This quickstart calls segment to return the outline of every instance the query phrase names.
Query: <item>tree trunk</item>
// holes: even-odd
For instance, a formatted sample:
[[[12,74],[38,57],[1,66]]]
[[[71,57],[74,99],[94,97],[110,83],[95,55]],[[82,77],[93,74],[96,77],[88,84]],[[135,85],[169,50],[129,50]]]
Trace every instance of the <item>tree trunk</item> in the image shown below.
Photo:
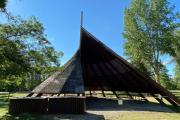
[[[155,69],[154,70],[154,78],[156,82],[160,84],[160,79],[159,76],[160,78],[159,74],[159,70]]]

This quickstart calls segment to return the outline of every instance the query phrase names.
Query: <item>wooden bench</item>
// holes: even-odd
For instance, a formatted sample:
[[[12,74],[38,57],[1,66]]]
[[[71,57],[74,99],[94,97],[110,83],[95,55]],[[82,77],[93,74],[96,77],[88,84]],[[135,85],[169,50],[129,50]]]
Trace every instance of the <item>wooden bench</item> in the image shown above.
[[[71,96],[67,96],[63,97],[54,97],[46,98],[36,97],[32,97],[16,98],[10,99],[9,109],[9,113],[12,114],[29,113],[43,113],[60,114],[81,114],[85,113],[86,107],[86,97],[80,96],[74,97],[76,96],[70,97]]]
[[[12,114],[14,114],[27,113],[25,112],[30,113],[46,113],[47,111],[48,99],[46,98],[35,97],[31,98],[26,98],[26,97],[24,98],[18,98],[10,99],[9,109],[9,113]]]
[[[75,97],[71,97],[65,96],[67,97],[53,97],[49,98],[48,109],[48,113],[52,113],[55,114],[59,113],[64,114],[81,114],[85,113],[86,107],[86,101],[85,103],[86,98],[82,96]]]

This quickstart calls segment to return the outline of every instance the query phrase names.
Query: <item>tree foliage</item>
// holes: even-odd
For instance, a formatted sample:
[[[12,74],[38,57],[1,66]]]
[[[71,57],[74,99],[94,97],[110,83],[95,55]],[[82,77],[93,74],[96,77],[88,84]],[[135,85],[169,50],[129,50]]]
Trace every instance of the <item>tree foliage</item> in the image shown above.
[[[59,68],[60,64],[59,59],[63,54],[62,52],[58,52],[52,47],[50,43],[47,39],[45,34],[44,33],[44,28],[37,18],[33,17],[28,18],[30,19],[25,20],[22,18],[18,16],[14,16],[10,14],[6,11],[1,11],[2,15],[3,15],[7,18],[6,22],[1,22],[0,25],[0,86],[1,90],[12,90],[17,89],[17,86],[21,87],[22,89],[26,87],[26,83],[29,78],[35,83],[37,78],[31,76],[39,76],[43,78],[43,77],[47,76],[52,72]],[[6,0],[0,2],[0,6],[1,8],[5,8],[6,2]],[[41,82],[42,78],[37,82]]]
[[[0,5],[0,9],[5,9],[7,1],[8,0],[1,0]]]
[[[140,69],[144,72],[144,71],[147,73],[151,73],[152,77],[159,83],[160,83],[162,76],[160,76],[162,71],[165,72],[168,72],[163,70],[165,68],[164,67],[161,60],[161,56],[167,54],[168,54],[178,59],[177,55],[180,54],[174,49],[179,49],[179,40],[178,38],[177,40],[174,34],[176,30],[177,30],[179,26],[176,22],[176,21],[178,14],[173,12],[174,6],[170,6],[168,1],[166,0],[133,0],[131,4],[130,8],[125,9],[125,18],[124,16],[125,26],[123,35],[126,40],[125,47],[125,54],[128,56],[132,63],[133,63]],[[175,43],[175,41],[178,42],[178,43]]]

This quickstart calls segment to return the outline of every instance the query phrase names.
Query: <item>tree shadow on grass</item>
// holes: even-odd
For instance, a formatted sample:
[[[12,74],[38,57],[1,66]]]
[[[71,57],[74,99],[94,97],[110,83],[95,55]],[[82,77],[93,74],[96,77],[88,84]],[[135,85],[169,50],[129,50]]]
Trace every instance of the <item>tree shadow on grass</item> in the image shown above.
[[[166,105],[162,105],[158,103],[147,102],[135,100],[124,100],[122,105],[120,105],[118,104],[118,100],[114,99],[101,98],[97,98],[96,97],[92,98],[87,98],[86,101],[87,110],[94,111],[143,111],[160,112],[164,112],[169,113],[180,112],[180,108]]]
[[[105,120],[104,116],[102,115],[98,115],[89,113],[81,114],[65,114],[55,115],[51,115],[45,114],[47,115],[40,114],[42,115],[38,114],[34,114],[22,113],[24,114],[16,115],[11,115],[7,114],[1,117],[0,116],[0,120],[63,120],[61,119],[70,120]]]
[[[0,116],[0,120],[51,120],[49,116],[45,119],[41,119],[45,116],[41,115],[38,115],[26,113],[22,113],[24,114],[17,115],[13,115],[7,114],[1,117]]]
[[[8,108],[8,102],[3,102],[1,103],[0,101],[0,108]]]
[[[58,118],[61,120],[61,119],[72,120],[105,120],[104,116],[103,115],[99,115],[85,112],[87,113],[83,114],[78,114],[80,115],[71,114],[67,115],[69,114],[64,115],[66,114],[62,115],[57,115],[57,119]]]

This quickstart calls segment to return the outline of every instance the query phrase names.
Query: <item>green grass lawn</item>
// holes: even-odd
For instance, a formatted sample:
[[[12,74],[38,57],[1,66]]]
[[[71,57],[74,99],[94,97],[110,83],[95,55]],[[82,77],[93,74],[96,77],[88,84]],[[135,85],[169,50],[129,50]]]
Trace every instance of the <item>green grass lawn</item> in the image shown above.
[[[43,115],[27,114],[27,113],[19,115],[20,116],[12,116],[8,114],[7,115],[8,109],[8,95],[0,95],[0,120],[59,120],[63,119],[68,120],[79,120],[77,119],[88,120],[94,119],[101,120],[105,119],[112,120],[110,119],[119,120],[140,120],[138,119],[145,120],[180,120],[180,108],[175,107],[168,105],[166,106],[168,107],[174,111],[175,112],[169,112],[143,111],[127,111],[123,112],[115,111],[98,111],[97,113],[92,111],[88,111],[88,113],[84,115]],[[22,97],[27,95],[27,93],[12,93],[11,95],[10,93],[10,98]],[[179,99],[180,97],[180,91],[172,91],[174,95],[176,95]],[[154,99],[150,98],[147,98],[153,102],[157,102]]]
[[[0,116],[4,116],[8,111],[8,94],[2,94],[4,95],[0,94]],[[26,93],[13,93],[9,95],[9,99],[10,98],[22,97],[26,95]]]
[[[180,90],[170,90],[174,95],[180,99]]]

